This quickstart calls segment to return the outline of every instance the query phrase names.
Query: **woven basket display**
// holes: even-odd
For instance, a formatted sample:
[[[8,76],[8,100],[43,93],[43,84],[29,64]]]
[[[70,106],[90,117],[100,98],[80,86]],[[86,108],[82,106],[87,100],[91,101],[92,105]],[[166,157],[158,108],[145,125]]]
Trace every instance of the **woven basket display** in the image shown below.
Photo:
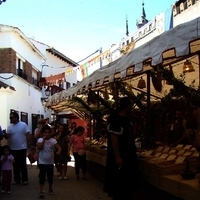
[[[139,164],[139,168],[143,170],[147,170],[147,161],[151,159],[151,157],[139,157],[138,160]]]
[[[158,158],[154,158],[150,160],[147,162],[147,171],[152,172],[156,172],[156,164],[157,164],[164,161],[166,159]]]
[[[186,169],[186,162],[175,164],[174,161],[166,161],[158,163],[157,163],[155,167],[155,170],[158,175],[167,175],[179,173],[184,170]]]

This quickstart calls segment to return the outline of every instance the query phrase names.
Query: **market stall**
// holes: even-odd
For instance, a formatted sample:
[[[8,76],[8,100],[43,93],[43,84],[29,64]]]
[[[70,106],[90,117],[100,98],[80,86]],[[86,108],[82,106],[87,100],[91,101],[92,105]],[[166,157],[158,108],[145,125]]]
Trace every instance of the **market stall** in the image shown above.
[[[151,105],[158,99],[162,104],[168,99],[173,97],[186,97],[187,103],[199,109],[200,100],[198,87],[200,86],[200,69],[199,65],[200,61],[200,17],[188,22],[180,25],[166,32],[132,51],[106,66],[101,68],[72,87],[65,91],[60,92],[50,97],[45,104],[47,108],[57,113],[70,110],[82,113],[83,118],[92,121],[96,126],[96,130],[100,130],[97,122],[102,123],[104,117],[113,108],[119,96],[127,95],[133,99],[136,107],[141,113],[145,112],[149,113]],[[185,145],[174,148],[169,148],[162,146],[152,149],[143,149],[143,153],[138,153],[138,157],[141,171],[145,179],[160,189],[164,190],[182,198],[187,197],[186,199],[194,199],[199,195],[197,178],[190,180],[185,180],[181,177],[180,172],[188,168],[198,172],[199,168],[199,153],[196,146],[183,146]],[[91,138],[87,143],[87,158],[90,163],[95,169],[97,174],[105,166],[106,154],[106,143],[99,141],[99,138]],[[194,87],[187,86],[184,81],[177,79],[170,70],[172,69],[183,70],[183,65],[189,61],[195,63],[196,80]],[[138,89],[136,85],[138,78],[144,78],[147,82],[147,87]],[[161,78],[169,82],[169,85],[161,86]],[[167,183],[178,185],[174,191],[172,187],[166,187]],[[146,97],[140,99],[135,93],[141,92]],[[189,198],[191,189],[194,193],[193,198]],[[154,115],[144,115],[149,117],[147,121]],[[167,92],[161,88],[163,87],[168,88]],[[191,188],[183,192],[183,188]],[[184,74],[188,71],[184,68]],[[102,177],[104,173],[99,173]],[[151,85],[150,78],[153,80]],[[170,95],[166,95],[169,91]]]
[[[97,90],[101,87],[105,87],[109,83],[113,82],[117,79],[118,80],[124,81],[132,77],[136,77],[148,71],[153,69],[157,66],[162,65],[163,67],[172,64],[177,63],[183,60],[191,57],[195,55],[199,55],[200,47],[200,18],[197,18],[189,22],[184,23],[156,37],[150,41],[143,45],[131,51],[127,54],[121,57],[117,60],[97,70],[89,76],[83,79],[83,80],[67,90],[56,94],[52,96],[47,100],[46,107],[50,108],[56,112],[62,108],[64,110],[68,109],[67,103],[73,96],[77,95],[82,94],[90,88],[93,90]],[[60,105],[59,109],[52,107],[56,105]]]

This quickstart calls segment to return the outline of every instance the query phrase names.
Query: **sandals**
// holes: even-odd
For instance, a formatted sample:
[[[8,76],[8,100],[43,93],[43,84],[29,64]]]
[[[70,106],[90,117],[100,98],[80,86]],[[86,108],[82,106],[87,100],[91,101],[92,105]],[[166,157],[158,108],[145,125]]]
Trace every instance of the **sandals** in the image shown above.
[[[77,174],[76,179],[77,181],[81,180],[79,176]]]

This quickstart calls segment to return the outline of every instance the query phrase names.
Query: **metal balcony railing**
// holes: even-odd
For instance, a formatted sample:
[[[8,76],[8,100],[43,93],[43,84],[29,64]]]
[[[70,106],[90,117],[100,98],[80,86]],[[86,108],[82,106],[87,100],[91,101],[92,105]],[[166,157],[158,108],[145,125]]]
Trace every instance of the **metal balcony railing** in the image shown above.
[[[17,75],[26,80],[27,80],[27,73],[26,75],[22,69],[17,69]]]

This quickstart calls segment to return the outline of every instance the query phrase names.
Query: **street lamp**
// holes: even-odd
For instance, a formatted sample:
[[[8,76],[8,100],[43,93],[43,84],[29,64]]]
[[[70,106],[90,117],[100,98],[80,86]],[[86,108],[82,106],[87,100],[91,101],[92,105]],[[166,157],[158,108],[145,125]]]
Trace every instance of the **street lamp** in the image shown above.
[[[6,2],[6,0],[0,0],[0,5],[4,2]]]

